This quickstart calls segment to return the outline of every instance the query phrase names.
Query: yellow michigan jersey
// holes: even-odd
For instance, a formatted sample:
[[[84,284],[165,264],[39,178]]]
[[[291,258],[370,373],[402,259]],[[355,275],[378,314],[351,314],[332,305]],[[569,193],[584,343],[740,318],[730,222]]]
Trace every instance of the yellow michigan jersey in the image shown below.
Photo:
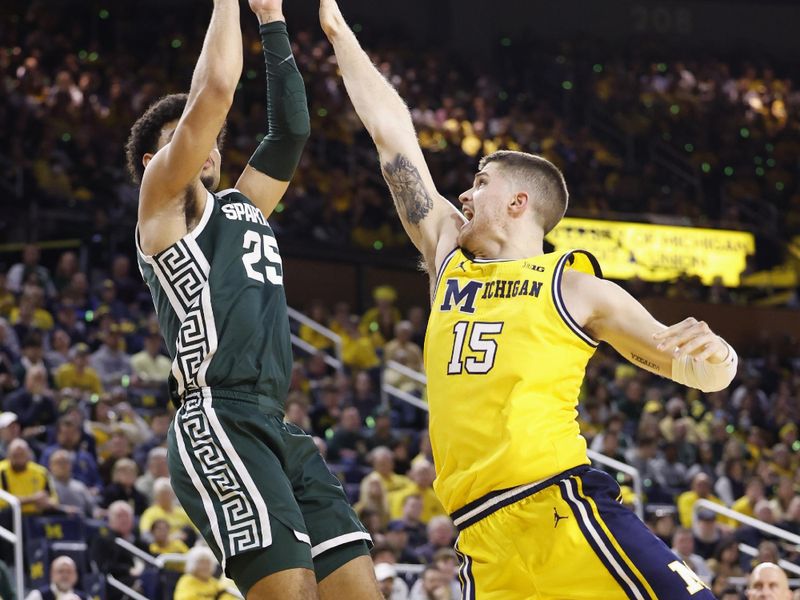
[[[518,260],[479,260],[456,248],[439,269],[425,344],[425,357],[430,415],[430,434],[437,475],[435,490],[449,514],[488,494],[533,484],[588,462],[585,439],[580,435],[577,419],[577,399],[587,363],[598,344],[570,317],[561,298],[560,283],[564,269],[575,269],[602,276],[596,260],[587,252],[550,253]]]

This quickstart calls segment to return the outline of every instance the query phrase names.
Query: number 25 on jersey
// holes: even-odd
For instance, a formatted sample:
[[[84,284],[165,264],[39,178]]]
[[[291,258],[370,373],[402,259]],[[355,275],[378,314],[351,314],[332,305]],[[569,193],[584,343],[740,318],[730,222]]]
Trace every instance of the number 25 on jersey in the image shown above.
[[[261,283],[265,283],[265,279],[275,285],[282,285],[283,281],[282,270],[282,260],[278,251],[277,241],[271,235],[259,233],[249,229],[244,235],[243,248],[248,251],[241,257],[248,277]],[[269,263],[264,269],[264,274],[255,267],[263,258]]]

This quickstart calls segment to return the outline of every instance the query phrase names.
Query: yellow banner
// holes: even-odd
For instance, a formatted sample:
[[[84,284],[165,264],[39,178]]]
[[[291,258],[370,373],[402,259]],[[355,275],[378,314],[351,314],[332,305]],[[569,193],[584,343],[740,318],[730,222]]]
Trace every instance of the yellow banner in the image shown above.
[[[596,256],[606,277],[613,279],[630,279],[636,277],[648,281],[662,281],[674,279],[684,274],[699,276],[705,285],[710,285],[716,277],[721,277],[723,284],[729,287],[740,286],[740,274],[745,268],[746,256],[755,252],[754,235],[746,232],[572,218],[565,218],[546,238],[558,251],[572,249],[586,249]]]

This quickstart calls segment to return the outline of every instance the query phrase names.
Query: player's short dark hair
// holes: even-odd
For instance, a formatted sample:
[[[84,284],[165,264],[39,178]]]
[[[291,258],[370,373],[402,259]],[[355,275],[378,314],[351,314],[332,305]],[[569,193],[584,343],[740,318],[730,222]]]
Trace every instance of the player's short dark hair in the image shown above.
[[[563,174],[555,165],[543,157],[527,153],[515,151],[501,150],[488,155],[482,158],[479,164],[479,170],[484,169],[489,163],[497,163],[508,174],[519,179],[526,184],[536,196],[536,210],[545,233],[549,233],[563,217],[566,212],[568,201],[568,191]]]
[[[147,153],[155,153],[158,149],[158,139],[165,124],[180,119],[187,104],[188,94],[180,93],[165,96],[154,102],[133,125],[125,148],[127,165],[130,176],[135,183],[141,183],[144,171],[142,160],[143,155]],[[217,138],[218,144],[221,151],[226,129],[224,124]]]

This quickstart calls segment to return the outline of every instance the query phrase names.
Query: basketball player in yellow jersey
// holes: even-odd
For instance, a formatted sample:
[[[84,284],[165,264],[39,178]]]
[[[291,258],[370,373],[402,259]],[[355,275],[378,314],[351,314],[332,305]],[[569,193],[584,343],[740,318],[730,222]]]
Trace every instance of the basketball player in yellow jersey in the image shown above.
[[[568,196],[563,176],[555,166],[540,157],[517,152],[498,152],[482,159],[471,188],[459,197],[463,213],[437,193],[418,143],[409,112],[399,96],[372,64],[341,15],[335,0],[320,0],[320,24],[333,45],[350,99],[378,148],[383,171],[405,229],[422,254],[430,270],[432,307],[425,347],[432,448],[437,471],[436,492],[458,528],[463,598],[483,600],[564,599],[713,599],[710,589],[618,500],[619,487],[611,477],[590,467],[577,423],[577,398],[586,364],[600,340],[608,342],[627,359],[652,372],[705,391],[720,390],[731,382],[738,362],[734,350],[703,323],[690,319],[666,328],[618,285],[603,279],[595,258],[583,251],[545,255],[542,240],[565,214]]]

